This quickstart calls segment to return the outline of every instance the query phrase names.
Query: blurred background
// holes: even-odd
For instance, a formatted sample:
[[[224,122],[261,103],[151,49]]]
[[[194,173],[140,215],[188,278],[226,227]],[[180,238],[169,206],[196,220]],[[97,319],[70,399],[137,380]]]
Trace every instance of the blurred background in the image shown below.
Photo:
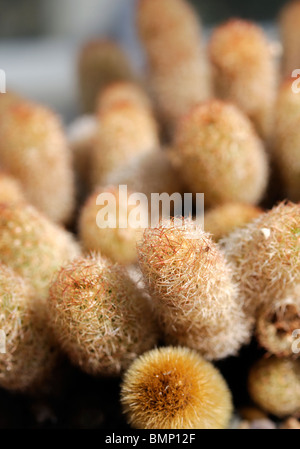
[[[63,117],[66,122],[78,114],[78,96],[76,69],[78,51],[83,42],[92,37],[99,36],[107,36],[119,42],[128,54],[134,66],[138,69],[143,68],[143,58],[136,34],[134,13],[136,0],[0,0],[0,68],[6,72],[7,88],[16,90],[30,98],[47,104],[57,110]],[[249,3],[238,0],[191,0],[200,15],[207,35],[214,25],[230,17],[235,16],[256,20],[261,22],[273,38],[277,39],[276,19],[279,10],[286,1],[282,0],[253,0]]]

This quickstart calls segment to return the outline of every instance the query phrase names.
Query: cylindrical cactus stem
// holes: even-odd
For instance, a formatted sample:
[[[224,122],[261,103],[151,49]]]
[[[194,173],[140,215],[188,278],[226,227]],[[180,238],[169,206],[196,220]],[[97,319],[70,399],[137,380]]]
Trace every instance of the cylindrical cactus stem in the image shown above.
[[[132,192],[140,192],[146,195],[150,206],[151,202],[151,193],[167,193],[171,195],[176,192],[180,193],[184,192],[184,186],[178,171],[172,164],[168,158],[166,150],[157,149],[156,151],[151,151],[144,154],[122,167],[118,170],[111,174],[108,178],[109,183],[115,185],[127,185]]]
[[[0,124],[0,165],[18,179],[22,185],[27,200],[54,221],[65,224],[71,220],[75,201],[75,189],[71,154],[59,120],[53,112],[42,106],[24,101],[20,101],[12,104],[1,117]]]
[[[144,231],[143,239],[138,244],[139,263],[149,292],[153,299],[156,311],[165,340],[169,344],[176,344],[190,347],[197,350],[207,359],[219,359],[237,353],[241,345],[248,342],[252,325],[252,319],[245,316],[242,310],[242,306],[238,299],[238,291],[236,286],[232,281],[232,273],[217,245],[212,241],[209,235],[205,233],[190,220],[187,219],[179,224],[172,220],[164,220],[155,228],[149,228]]]
[[[295,352],[294,347],[297,343],[296,339],[300,333],[300,284],[297,284],[296,287],[292,287],[290,291],[286,293],[285,297],[281,299],[261,307],[258,311],[256,326],[256,337],[261,346],[265,348],[269,353],[274,354],[278,357],[286,357],[290,356],[299,357],[298,347]]]
[[[283,47],[282,70],[283,76],[290,76],[294,70],[300,68],[300,0],[292,0],[282,7],[279,17],[279,24],[282,43]]]
[[[79,258],[68,264],[58,271],[51,285],[49,303],[51,323],[55,335],[59,343],[72,362],[91,375],[113,376],[120,375],[138,355],[151,348],[157,343],[157,330],[150,306],[146,298],[122,267],[112,264],[99,256],[92,256],[88,258]]]
[[[117,43],[107,40],[100,39],[87,42],[82,48],[79,55],[78,66],[78,72],[81,102],[84,113],[94,113],[96,108],[97,98],[100,92],[109,84],[116,81],[134,80],[136,77],[132,68],[130,62],[122,48]]]
[[[97,117],[99,121],[98,131],[95,138],[91,159],[91,183],[93,186],[106,185],[111,174],[125,165],[134,161],[136,157],[140,156],[156,149],[159,147],[159,141],[157,125],[155,120],[149,108],[134,101],[114,102],[110,107],[100,108]]]
[[[253,121],[260,135],[265,138],[269,136],[272,130],[274,105],[276,96],[277,78],[277,67],[271,51],[271,47],[262,29],[252,22],[238,19],[232,19],[216,28],[212,35],[209,46],[209,50],[213,73],[214,83],[217,96],[223,99],[237,104]]]
[[[29,283],[19,276],[10,268],[0,263],[0,322],[1,336],[0,367],[0,386],[8,390],[35,393],[43,391],[45,382],[49,382],[54,368],[58,359],[58,352],[55,347],[52,334],[48,326],[45,305],[41,303]]]
[[[248,383],[248,387],[251,398],[264,410],[279,417],[283,417],[296,414],[298,415],[300,411],[300,360],[295,360],[288,358],[278,358],[274,357],[260,359],[252,368],[249,374]]]
[[[210,96],[210,90],[207,61],[201,41],[201,29],[199,20],[190,5],[184,0],[140,0],[138,5],[137,18],[139,33],[147,55],[149,70],[149,83],[157,102],[160,116],[172,130],[178,118],[189,111],[190,107]]]
[[[121,393],[121,402],[128,421],[134,428],[151,429],[206,429],[227,428],[232,414],[232,403],[231,394],[224,379],[219,371],[209,362],[205,360],[195,351],[182,347],[164,347],[149,351],[134,361],[125,374],[123,381]]]
[[[280,203],[271,210],[264,213],[244,227],[236,230],[220,241],[227,259],[233,266],[235,281],[239,284],[240,294],[240,300],[243,304],[247,313],[255,313],[262,304],[275,304],[287,295],[289,290],[300,282],[300,205],[292,203]]]
[[[268,160],[262,142],[258,137],[249,119],[234,105],[216,100],[211,100],[195,107],[179,123],[175,135],[174,143],[169,154],[171,159],[180,172],[190,191],[194,193],[200,192],[205,194],[205,205],[211,207],[228,202],[243,202],[256,205],[262,198],[268,181]]]
[[[288,199],[296,202],[300,200],[300,132],[299,128],[300,112],[300,94],[293,92],[293,85],[294,79],[289,78],[282,83],[279,89],[275,111],[275,124],[272,148],[274,152],[274,160],[278,168],[277,168],[282,181],[284,193]]]
[[[57,225],[51,222],[34,208],[26,203],[0,203],[0,261],[14,269],[16,273],[28,280],[32,285],[41,299],[47,299],[49,284],[54,272],[64,263],[80,254],[80,249],[72,235]]]

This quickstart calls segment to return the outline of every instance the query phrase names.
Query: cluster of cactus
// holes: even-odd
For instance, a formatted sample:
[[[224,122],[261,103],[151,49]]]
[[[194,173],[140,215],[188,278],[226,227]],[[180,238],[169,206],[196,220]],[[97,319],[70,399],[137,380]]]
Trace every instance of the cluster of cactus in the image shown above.
[[[285,7],[281,16],[284,56],[281,71],[290,75],[278,88],[279,66],[274,49],[259,26],[249,21],[234,19],[215,28],[205,51],[198,18],[186,0],[138,0],[136,22],[148,69],[148,78],[137,75],[125,53],[117,44],[104,40],[88,42],[81,50],[78,65],[83,115],[77,118],[65,132],[59,120],[51,110],[11,92],[0,96],[0,327],[6,338],[6,351],[0,354],[0,386],[8,390],[39,394],[54,383],[56,367],[62,356],[89,376],[122,378],[120,406],[129,425],[136,428],[163,429],[227,428],[232,425],[233,401],[226,377],[215,365],[232,356],[238,357],[242,348],[252,341],[266,354],[249,369],[248,390],[251,399],[263,412],[283,418],[300,414],[300,364],[295,332],[300,330],[300,95],[293,92],[290,69],[297,61],[299,44],[292,35],[300,22],[300,1],[294,1]],[[170,206],[169,218],[159,212],[155,225],[150,224],[152,194],[205,193],[204,229],[193,216],[178,217]],[[133,210],[132,193],[141,193],[147,204],[139,204],[140,228],[133,227],[128,219]],[[269,201],[276,171],[279,177],[282,196]],[[120,198],[120,186],[127,186],[126,197]]]

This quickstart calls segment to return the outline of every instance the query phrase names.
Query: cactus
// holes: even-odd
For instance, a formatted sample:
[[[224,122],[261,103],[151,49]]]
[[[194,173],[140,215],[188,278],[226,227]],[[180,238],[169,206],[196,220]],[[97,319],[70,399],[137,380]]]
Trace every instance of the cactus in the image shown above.
[[[49,284],[54,272],[65,262],[80,254],[80,250],[72,235],[57,225],[51,222],[33,207],[25,203],[20,203],[16,204],[12,203],[0,203],[0,261],[5,264],[11,267],[21,276],[30,281],[32,285],[41,299],[47,299]]]
[[[183,180],[192,193],[200,192],[205,194],[205,204],[211,207],[228,202],[243,202],[256,205],[262,198],[268,181],[268,163],[266,153],[249,120],[236,106],[216,100],[212,100],[195,107],[179,122],[175,135],[174,142],[169,154],[171,159],[182,175]]]
[[[278,358],[274,357],[260,359],[250,370],[248,381],[248,387],[251,398],[264,410],[279,417],[283,417],[299,413],[300,409],[300,361],[287,358]]]
[[[96,108],[97,98],[100,92],[108,85],[112,82],[127,80],[134,80],[136,76],[126,55],[121,47],[117,43],[107,40],[99,39],[86,42],[81,49],[78,61],[78,73],[80,93],[80,97],[82,108],[85,113],[94,113]]]
[[[172,220],[164,220],[155,228],[149,228],[144,231],[143,239],[138,243],[138,251],[140,267],[150,294],[153,299],[157,314],[166,343],[190,347],[197,350],[208,359],[219,359],[237,353],[242,344],[247,343],[251,334],[252,321],[245,316],[238,298],[238,290],[232,279],[232,273],[217,245],[212,241],[209,235],[205,233],[191,221],[187,219],[182,224]]]
[[[83,248],[87,251],[97,251],[114,262],[116,262],[127,265],[135,263],[137,259],[136,243],[142,231],[142,228],[131,226],[129,218],[134,206],[128,204],[128,200],[130,193],[129,191],[127,195],[127,203],[120,202],[118,189],[115,187],[97,189],[88,199],[81,210],[79,220],[79,233]],[[109,194],[113,195],[114,200],[111,205],[105,206],[105,211],[115,222],[112,227],[103,228],[99,226],[97,215],[101,209],[96,203],[98,195]],[[145,205],[143,215],[141,209],[143,205],[139,205],[139,212],[147,219],[144,222],[144,227],[147,226],[148,211]],[[125,219],[127,223],[127,227],[120,227],[120,223],[124,222]],[[104,222],[99,224],[104,227]]]
[[[195,351],[182,347],[163,347],[147,352],[134,361],[125,374],[122,385],[121,394],[121,402],[128,421],[133,427],[147,429],[211,429],[228,427],[232,411],[232,404],[231,395],[224,379],[220,373],[211,363],[206,361]]]
[[[297,357],[297,353],[293,351],[293,343],[296,342],[294,332],[300,330],[300,283],[288,290],[283,298],[264,305],[258,310],[256,326],[256,337],[261,346],[265,348],[269,353],[274,354],[278,357],[284,357],[292,356]]]
[[[210,40],[209,47],[210,58],[212,62],[214,83],[217,96],[227,101],[233,102],[251,118],[261,136],[265,138],[269,137],[273,127],[273,112],[276,95],[277,81],[277,67],[271,51],[271,47],[262,29],[252,22],[238,19],[232,19],[215,29]]]
[[[96,255],[88,258],[79,258],[68,264],[58,271],[51,285],[50,290],[49,304],[52,327],[57,340],[72,362],[91,375],[115,376],[120,375],[138,355],[151,348],[156,344],[157,332],[149,304],[144,296],[121,266],[110,264],[106,259]]]
[[[300,236],[300,205],[291,203],[280,203],[271,210],[264,213],[244,227],[236,230],[220,241],[227,258],[234,268],[234,278],[240,288],[240,300],[248,314],[255,314],[261,305],[275,303],[285,297],[289,290],[300,281],[300,246],[299,242]]]
[[[66,139],[62,131],[60,122],[53,112],[42,106],[27,102],[21,101],[10,106],[0,120],[0,165],[18,179],[22,185],[26,199],[55,222],[66,223],[70,221],[73,212],[75,200],[75,192],[71,153],[68,148]]]
[[[281,10],[279,16],[279,26],[283,48],[282,67],[282,72],[284,76],[291,76],[292,72],[300,67],[300,31],[300,1],[296,0],[287,2]]]
[[[145,49],[149,68],[149,84],[156,100],[160,116],[170,130],[174,127],[178,119],[188,111],[195,104],[206,99],[210,96],[210,87],[206,57],[201,41],[201,29],[198,18],[190,5],[184,0],[140,0],[137,11],[137,21],[140,38]]]
[[[205,231],[212,234],[212,238],[216,241],[229,234],[235,229],[243,226],[259,216],[263,211],[259,208],[248,204],[238,203],[226,203],[211,209],[205,213],[204,221]]]
[[[42,391],[44,386],[49,380],[58,360],[58,351],[54,344],[53,337],[47,323],[47,317],[45,308],[36,295],[30,284],[20,277],[10,268],[0,263],[0,328],[5,334],[5,352],[0,355],[0,386],[9,390],[36,393]]]

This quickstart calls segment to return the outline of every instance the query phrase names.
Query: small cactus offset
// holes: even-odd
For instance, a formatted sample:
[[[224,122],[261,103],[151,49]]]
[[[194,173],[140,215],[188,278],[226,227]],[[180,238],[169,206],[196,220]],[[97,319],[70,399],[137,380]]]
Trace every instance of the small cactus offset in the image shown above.
[[[265,411],[279,417],[285,417],[291,415],[299,414],[300,408],[300,360],[295,360],[288,358],[278,358],[274,357],[260,359],[252,368],[249,373],[248,386],[251,398]]]

